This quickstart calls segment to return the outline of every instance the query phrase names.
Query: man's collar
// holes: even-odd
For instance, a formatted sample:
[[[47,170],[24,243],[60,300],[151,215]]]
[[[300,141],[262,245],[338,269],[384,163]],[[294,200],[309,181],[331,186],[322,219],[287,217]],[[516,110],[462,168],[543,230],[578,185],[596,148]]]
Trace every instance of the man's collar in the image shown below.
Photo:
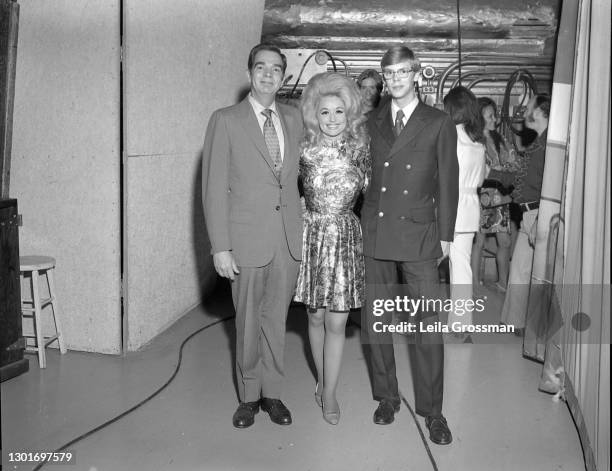
[[[545,141],[547,137],[547,128],[548,130],[547,126],[542,132],[542,133],[539,134],[537,139],[539,140],[543,140]]]
[[[271,105],[267,107],[264,106],[255,99],[251,93],[249,93],[248,98],[248,99],[256,113],[256,114],[260,113],[264,110],[266,109],[270,109],[272,110],[274,114],[278,115],[278,112],[276,107],[276,103],[274,100]]]
[[[411,110],[414,110],[418,104],[418,99],[416,95],[415,96],[408,104],[401,108],[403,111],[405,116],[409,115]],[[400,108],[392,98],[391,103],[391,108],[392,116],[395,116],[397,112]]]

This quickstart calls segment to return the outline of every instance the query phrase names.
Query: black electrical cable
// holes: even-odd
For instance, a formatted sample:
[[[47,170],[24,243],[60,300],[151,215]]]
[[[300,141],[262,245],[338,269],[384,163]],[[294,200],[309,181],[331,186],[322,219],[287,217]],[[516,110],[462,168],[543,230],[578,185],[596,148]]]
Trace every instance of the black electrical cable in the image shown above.
[[[408,409],[417,427],[420,437],[425,448],[431,463],[434,471],[438,471],[437,464],[433,456],[422,429],[419,423],[416,415],[414,411],[400,390],[399,393],[401,399],[405,405]]]
[[[308,57],[304,62],[301,68],[295,83],[292,89],[289,94],[289,98],[293,98],[293,95],[300,80],[305,68],[307,64],[313,56],[314,56],[320,51],[316,51],[312,53],[308,56]]]
[[[457,27],[458,49],[458,85],[461,86],[461,74],[462,76],[461,67],[462,59],[461,42],[462,44],[461,37],[461,30],[460,7],[460,1],[456,0],[457,20]]]
[[[301,68],[295,83],[289,94],[289,98],[293,98],[293,95],[295,91],[307,64],[313,56],[320,52],[322,52],[326,54],[330,60],[331,60],[334,72],[337,72],[337,68],[335,60],[333,56],[328,51],[324,50],[317,50],[309,55],[308,57],[304,62]],[[347,71],[346,63],[342,62],[345,67],[345,71]]]
[[[174,380],[180,369],[182,361],[183,349],[187,342],[198,334],[207,329],[222,322],[235,318],[235,314],[221,319],[206,325],[197,330],[184,339],[179,348],[179,357],[174,372],[166,382],[154,392],[144,399],[129,409],[89,431],[79,436],[58,448],[52,453],[59,453],[78,442],[90,436],[124,417],[137,409],[155,397],[161,392]],[[400,397],[409,411],[416,425],[434,471],[438,471],[438,467],[414,411],[402,393],[399,391]],[[40,462],[32,471],[40,470],[48,462]],[[360,325],[349,319],[349,323],[357,326],[361,329]]]
[[[526,100],[537,93],[537,83],[533,75],[527,69],[518,69],[511,74],[507,83],[501,110],[501,134],[509,141],[511,141],[515,150],[520,150],[516,140],[519,133],[513,126],[513,119],[518,118]],[[521,103],[516,107],[514,115],[510,116],[510,104],[512,91],[517,83],[521,83],[525,89],[525,94]]]
[[[66,449],[70,446],[82,440],[99,431],[122,418],[140,407],[155,397],[169,385],[174,379],[180,369],[184,347],[186,343],[199,333],[213,326],[231,319],[235,318],[235,315],[233,316],[226,317],[206,325],[197,330],[184,339],[179,348],[179,356],[177,364],[173,373],[167,382],[147,397],[129,409],[89,431],[75,438],[54,451],[54,453],[58,453]],[[47,462],[41,462],[32,470],[35,471],[40,470]]]
[[[431,463],[433,471],[439,471],[437,464],[429,446],[426,438],[420,425],[416,414],[401,391],[399,389],[399,394],[402,401],[410,413],[419,433],[422,442]],[[357,326],[361,331],[361,325],[349,318],[348,324]]]

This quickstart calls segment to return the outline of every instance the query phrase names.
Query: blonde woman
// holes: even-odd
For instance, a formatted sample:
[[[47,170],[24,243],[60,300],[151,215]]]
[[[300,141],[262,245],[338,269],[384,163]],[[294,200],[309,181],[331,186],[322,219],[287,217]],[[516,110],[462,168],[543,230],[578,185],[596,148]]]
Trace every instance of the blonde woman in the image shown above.
[[[317,370],[316,401],[322,407],[324,420],[334,425],[339,421],[340,411],[336,393],[345,338],[345,327],[350,309],[361,307],[364,297],[364,266],[360,223],[353,211],[358,195],[367,187],[371,170],[368,143],[358,88],[351,79],[337,73],[324,73],[313,76],[302,95],[301,107],[305,126],[305,137],[300,162],[300,173],[303,185],[306,207],[304,218],[304,237],[301,268],[299,272],[295,299],[307,305],[309,321],[308,332],[314,362]]]

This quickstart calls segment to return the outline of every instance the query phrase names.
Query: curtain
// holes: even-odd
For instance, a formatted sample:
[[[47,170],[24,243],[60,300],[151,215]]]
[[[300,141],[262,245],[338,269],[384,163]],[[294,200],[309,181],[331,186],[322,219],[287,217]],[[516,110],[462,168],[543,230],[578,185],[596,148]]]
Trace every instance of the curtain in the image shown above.
[[[609,469],[610,400],[610,184],[610,63],[611,8],[609,0],[565,0],[562,5],[549,127],[543,188],[539,214],[529,305],[528,321],[532,328],[526,331],[524,351],[527,355],[545,359],[539,388],[546,392],[564,395],[578,428],[588,470]]]

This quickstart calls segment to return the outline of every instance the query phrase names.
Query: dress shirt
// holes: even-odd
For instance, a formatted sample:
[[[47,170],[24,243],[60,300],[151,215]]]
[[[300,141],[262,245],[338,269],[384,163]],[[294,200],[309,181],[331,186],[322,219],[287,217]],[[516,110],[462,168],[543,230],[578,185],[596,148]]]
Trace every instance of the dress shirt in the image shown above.
[[[401,108],[404,113],[404,116],[402,120],[404,126],[405,126],[418,104],[418,99],[415,95],[415,98],[402,108]],[[399,111],[400,107],[396,104],[394,100],[392,100],[391,105],[392,123],[395,123],[395,119],[398,111]]]

